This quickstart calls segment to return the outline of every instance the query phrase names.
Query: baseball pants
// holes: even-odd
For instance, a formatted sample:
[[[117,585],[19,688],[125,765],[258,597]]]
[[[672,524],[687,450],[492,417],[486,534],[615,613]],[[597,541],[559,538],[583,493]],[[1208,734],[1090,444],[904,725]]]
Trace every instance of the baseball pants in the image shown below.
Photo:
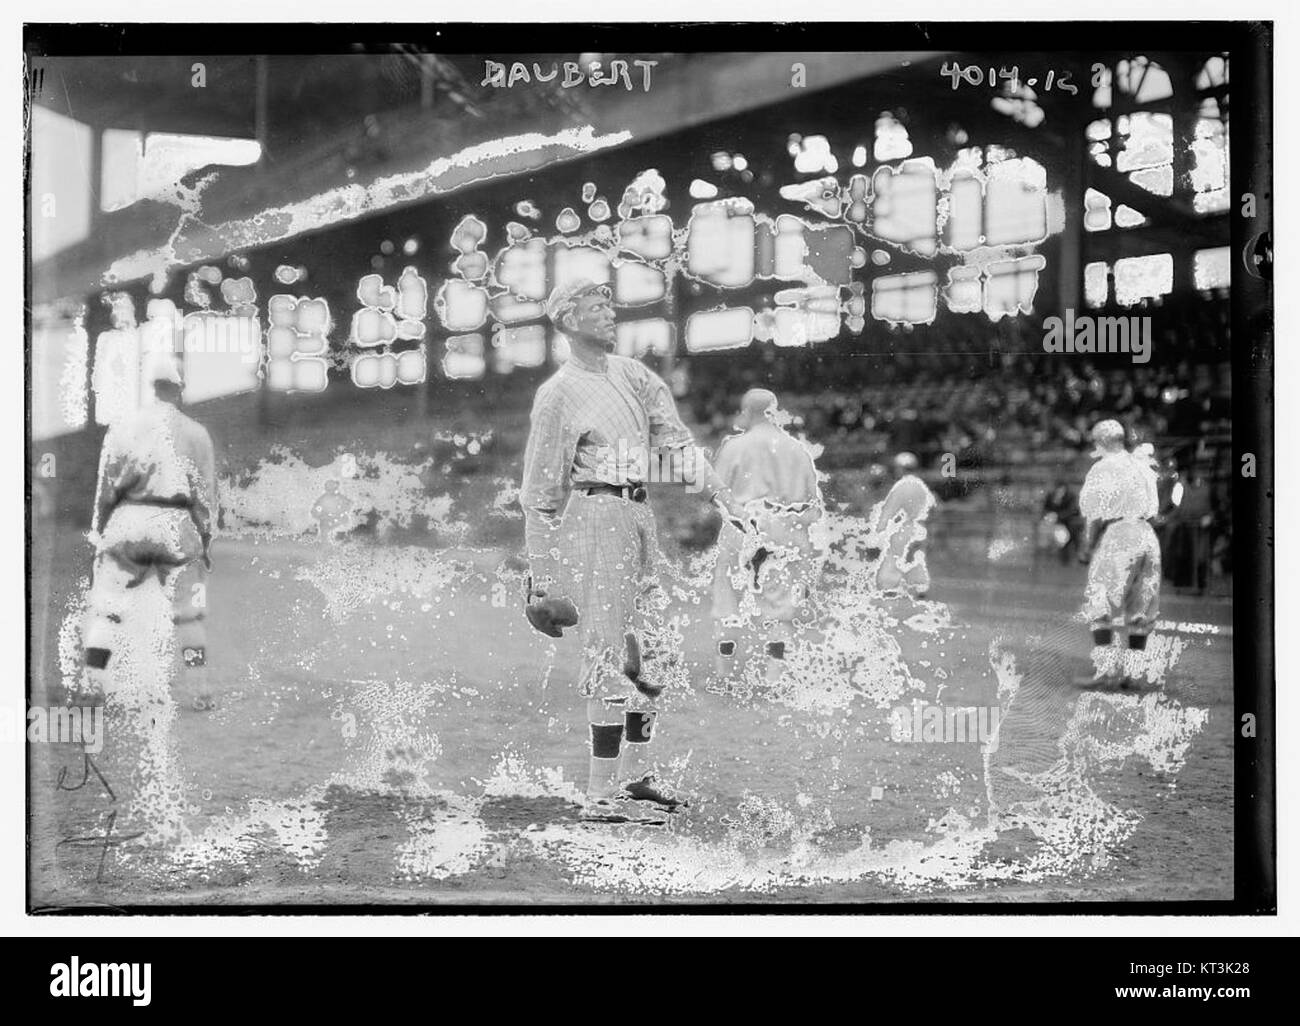
[[[665,656],[663,612],[667,600],[657,582],[656,568],[659,557],[654,516],[648,504],[609,494],[588,495],[576,490],[571,494],[562,520],[560,577],[564,591],[576,604],[579,618],[578,629],[584,652],[579,687],[585,698],[614,698],[637,694],[622,670],[628,632],[636,633],[645,660]]]
[[[205,643],[205,624],[207,571],[202,562],[203,545],[189,512],[184,509],[125,503],[115,508],[103,529],[101,546],[96,556],[83,631],[83,648],[112,651],[114,630],[129,619],[132,591],[153,576],[172,597],[173,621],[186,660],[201,658]]]
[[[1095,629],[1118,623],[1129,627],[1133,633],[1144,634],[1149,632],[1158,615],[1161,577],[1161,556],[1157,535],[1146,520],[1121,520],[1107,527],[1090,562],[1083,613]]]

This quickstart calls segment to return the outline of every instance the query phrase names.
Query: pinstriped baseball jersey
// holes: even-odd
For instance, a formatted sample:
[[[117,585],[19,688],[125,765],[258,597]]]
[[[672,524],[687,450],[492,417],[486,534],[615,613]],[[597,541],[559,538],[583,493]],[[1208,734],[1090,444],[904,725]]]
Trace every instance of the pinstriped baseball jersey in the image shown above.
[[[88,647],[112,647],[106,640],[112,636],[111,624],[130,614],[132,589],[154,573],[172,596],[174,624],[194,624],[203,621],[206,600],[203,590],[195,588],[208,580],[202,558],[208,551],[217,510],[216,482],[213,443],[206,429],[168,403],[158,403],[111,426],[103,442],[93,523],[100,536],[82,633]],[[156,505],[172,501],[189,505]]]
[[[603,367],[572,357],[539,389],[533,406],[520,498],[526,519],[526,542],[530,558],[543,557],[554,547],[554,533],[566,494],[572,489],[602,483],[617,485],[639,484],[647,480],[647,462],[650,448],[680,448],[694,444],[690,433],[680,419],[671,393],[663,379],[637,360],[609,354]]]
[[[1089,470],[1079,496],[1080,513],[1089,520],[1148,519],[1155,516],[1158,509],[1157,481],[1151,458],[1135,453],[1122,451],[1100,457]]]
[[[216,480],[213,444],[207,430],[170,404],[160,403],[143,409],[113,425],[104,436],[93,519],[94,530],[102,532],[119,503],[176,498],[188,502],[196,527],[206,542],[212,532],[212,523],[216,510]]]
[[[1150,454],[1122,451],[1101,457],[1089,470],[1079,498],[1080,512],[1091,521],[1109,521],[1090,561],[1083,613],[1094,625],[1106,625],[1117,620],[1140,631],[1148,630],[1158,616],[1161,575],[1161,556],[1158,538],[1147,520],[1158,511],[1157,482]]]
[[[628,485],[646,482],[645,466],[634,457],[655,447],[680,448],[694,444],[662,379],[638,361],[613,355],[592,363],[573,357],[540,387],[533,408],[520,497],[525,514],[528,556],[538,584],[552,577],[577,605],[584,656],[579,688],[584,695],[610,695],[631,687],[620,672],[625,633],[636,632],[646,653],[670,650],[655,571],[658,555],[653,514],[649,506],[612,494],[585,495],[580,489],[597,484]]]

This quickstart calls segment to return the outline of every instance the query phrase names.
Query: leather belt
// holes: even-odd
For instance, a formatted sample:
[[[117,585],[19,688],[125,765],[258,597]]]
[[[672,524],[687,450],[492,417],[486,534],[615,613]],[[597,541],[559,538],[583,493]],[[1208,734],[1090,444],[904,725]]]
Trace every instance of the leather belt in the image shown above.
[[[179,496],[168,498],[147,496],[136,498],[124,498],[119,501],[123,504],[130,504],[165,507],[169,508],[190,509],[192,504],[189,499]]]
[[[764,507],[777,513],[792,514],[798,515],[808,511],[812,506],[812,502],[805,502],[793,504],[782,504],[766,498],[762,500]]]
[[[1133,517],[1119,517],[1117,518],[1112,518],[1102,521],[1096,535],[1095,542],[1099,542],[1101,538],[1108,529],[1115,524],[1123,522],[1135,523],[1139,522],[1153,525],[1153,518]]]
[[[641,484],[620,486],[611,484],[595,484],[581,487],[581,491],[588,496],[604,494],[611,494],[635,502],[643,503],[647,501],[648,495],[647,489]]]

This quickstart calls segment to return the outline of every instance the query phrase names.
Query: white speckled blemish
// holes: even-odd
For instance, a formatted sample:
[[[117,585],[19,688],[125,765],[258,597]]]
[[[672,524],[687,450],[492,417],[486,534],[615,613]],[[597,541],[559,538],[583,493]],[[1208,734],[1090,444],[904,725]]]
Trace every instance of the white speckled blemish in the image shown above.
[[[102,277],[106,285],[148,277],[162,282],[173,269],[202,260],[219,258],[231,251],[269,244],[440,194],[501,175],[536,169],[560,157],[587,154],[630,141],[632,135],[628,130],[599,134],[589,125],[549,134],[525,133],[487,141],[435,159],[422,169],[379,177],[367,186],[353,184],[337,187],[304,200],[264,210],[256,215],[213,225],[191,224],[191,218],[198,219],[200,194],[214,176],[209,175],[176,199],[184,214],[165,245],[156,249],[138,251],[114,261]]]

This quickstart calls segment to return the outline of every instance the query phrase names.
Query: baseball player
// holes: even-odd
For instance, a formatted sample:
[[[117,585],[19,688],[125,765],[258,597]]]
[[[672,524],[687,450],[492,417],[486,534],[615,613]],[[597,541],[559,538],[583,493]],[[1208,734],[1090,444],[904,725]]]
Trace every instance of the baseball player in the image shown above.
[[[872,512],[870,520],[874,545],[882,551],[876,584],[883,592],[903,592],[914,598],[924,598],[931,586],[924,545],[927,533],[924,523],[935,503],[934,496],[923,480],[916,474],[919,464],[917,457],[909,452],[899,452],[894,459],[891,466],[896,481],[884,499]]]
[[[355,526],[355,516],[353,506],[350,500],[340,492],[340,483],[338,479],[330,479],[325,482],[324,491],[318,498],[311,512],[318,525],[318,538],[336,544],[346,532]]]
[[[1158,540],[1150,521],[1158,511],[1157,483],[1151,446],[1144,445],[1131,452],[1125,448],[1125,428],[1116,420],[1104,420],[1095,425],[1091,433],[1096,461],[1086,476],[1079,498],[1079,511],[1087,522],[1082,559],[1090,563],[1083,612],[1092,629],[1095,680],[1113,682],[1125,688],[1139,672],[1148,635],[1157,617],[1161,576],[1161,556]],[[1127,651],[1113,648],[1114,626],[1127,627]]]
[[[719,537],[713,589],[717,674],[725,679],[735,675],[738,633],[748,619],[758,617],[764,635],[767,679],[778,680],[783,672],[787,645],[793,638],[792,623],[807,597],[815,562],[809,530],[823,512],[815,465],[807,449],[776,424],[777,396],[769,390],[757,388],[745,392],[736,426],[741,433],[724,440],[714,466],[719,478],[743,508],[756,529],[747,532],[724,520]]]
[[[663,822],[663,814],[682,804],[657,785],[648,759],[663,682],[654,674],[672,662],[679,639],[661,621],[665,599],[655,580],[658,554],[654,519],[645,489],[649,454],[667,451],[679,460],[681,475],[727,512],[734,506],[681,421],[666,383],[641,362],[614,354],[615,318],[610,287],[583,280],[556,288],[547,302],[548,317],[570,341],[571,357],[538,390],[532,410],[520,496],[531,576],[526,600],[530,623],[554,637],[576,621],[583,646],[580,691],[587,700],[591,747],[585,820]]]
[[[180,364],[174,354],[158,352],[146,357],[145,376],[158,401],[112,424],[103,441],[91,536],[96,552],[83,639],[85,661],[92,680],[102,685],[113,671],[113,638],[128,609],[130,591],[154,575],[173,597],[173,619],[184,670],[181,678],[196,710],[214,708],[206,680],[205,593],[216,504],[214,449],[208,431],[178,409],[184,385]]]

